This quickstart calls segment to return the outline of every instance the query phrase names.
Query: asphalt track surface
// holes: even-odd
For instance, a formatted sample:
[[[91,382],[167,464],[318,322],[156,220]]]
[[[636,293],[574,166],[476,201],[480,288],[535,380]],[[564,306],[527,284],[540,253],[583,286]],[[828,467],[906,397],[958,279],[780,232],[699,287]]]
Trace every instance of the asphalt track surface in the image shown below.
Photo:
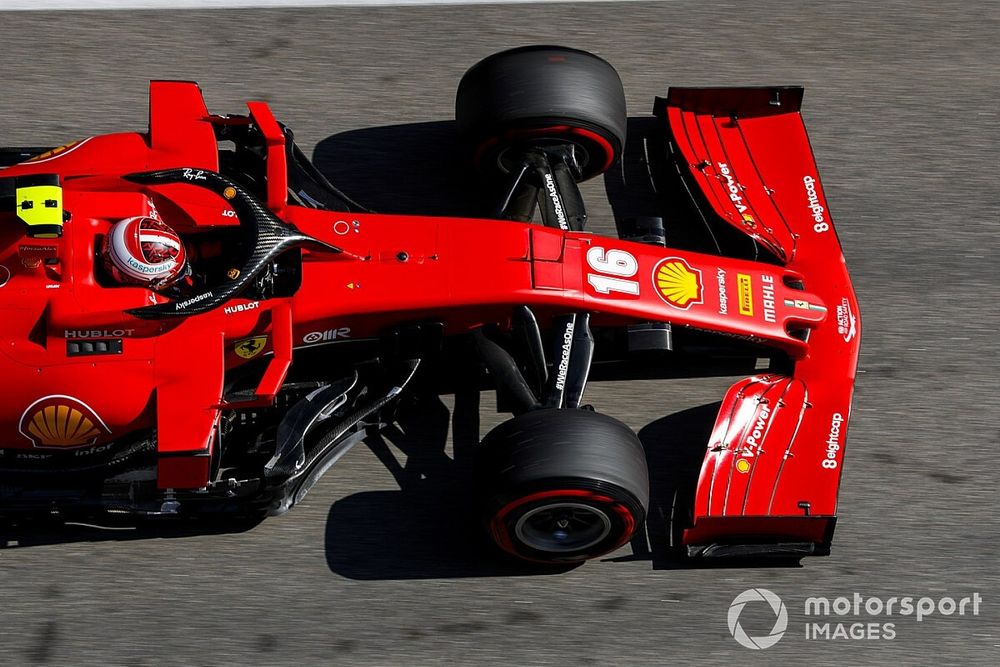
[[[484,558],[466,539],[461,469],[439,445],[448,417],[433,403],[426,408],[426,434],[416,428],[398,445],[358,447],[291,513],[244,532],[212,535],[107,533],[82,530],[26,538],[0,551],[0,664],[205,665],[240,664],[570,664],[649,665],[725,662],[807,664],[1000,664],[997,491],[1000,422],[996,407],[1000,217],[997,202],[1000,7],[996,3],[917,1],[886,3],[650,3],[355,9],[113,12],[0,14],[0,136],[4,144],[55,145],[78,136],[145,127],[147,78],[199,80],[212,111],[239,112],[246,98],[266,99],[346,189],[381,210],[451,212],[463,198],[449,172],[433,166],[449,153],[453,92],[464,69],[492,51],[527,43],[559,43],[593,50],[614,63],[624,79],[631,116],[643,116],[669,85],[805,84],[804,114],[863,310],[863,346],[833,554],[796,567],[690,568],[629,548],[569,572],[533,576]],[[979,616],[868,618],[851,614],[832,622],[895,622],[896,639],[805,639],[803,606],[806,596],[853,596],[983,596]],[[676,435],[669,413],[708,421],[729,380],[592,384],[587,399],[641,431],[646,447],[669,447]],[[735,595],[753,586],[775,591],[789,607],[788,633],[764,652],[741,648],[727,630],[726,613]],[[597,230],[613,229],[600,181],[586,188]],[[749,634],[766,634],[775,618],[748,608],[741,621]],[[499,421],[484,394],[480,432]]]

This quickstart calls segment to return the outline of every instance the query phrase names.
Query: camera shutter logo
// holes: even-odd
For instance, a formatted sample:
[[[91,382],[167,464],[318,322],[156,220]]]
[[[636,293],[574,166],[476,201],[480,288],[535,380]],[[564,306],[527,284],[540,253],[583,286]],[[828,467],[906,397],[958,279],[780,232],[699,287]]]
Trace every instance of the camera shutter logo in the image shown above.
[[[788,619],[787,609],[779,596],[769,590],[760,588],[753,588],[740,593],[733,601],[729,609],[727,619],[729,631],[735,640],[744,647],[757,650],[771,647],[781,639],[787,629]],[[740,624],[739,619],[744,607],[750,602],[764,602],[769,605],[775,615],[775,622],[769,634],[762,636],[752,637],[747,634]]]

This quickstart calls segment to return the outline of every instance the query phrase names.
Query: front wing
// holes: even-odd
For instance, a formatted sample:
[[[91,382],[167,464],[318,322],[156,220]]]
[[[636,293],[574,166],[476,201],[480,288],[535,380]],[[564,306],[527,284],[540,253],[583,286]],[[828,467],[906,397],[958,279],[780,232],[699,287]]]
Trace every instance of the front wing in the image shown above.
[[[786,285],[798,279],[807,294],[818,296],[820,304],[803,299],[784,304],[805,310],[825,310],[825,324],[807,331],[808,354],[796,359],[789,375],[765,373],[736,382],[725,396],[708,444],[695,495],[692,524],[682,535],[689,554],[706,556],[799,555],[828,553],[835,522],[860,339],[859,310],[799,110],[802,88],[729,89],[672,89],[666,99],[657,99],[655,113],[666,137],[665,145],[700,208],[752,238],[771,260],[784,265]],[[755,288],[738,276],[729,283],[737,308],[754,308]]]

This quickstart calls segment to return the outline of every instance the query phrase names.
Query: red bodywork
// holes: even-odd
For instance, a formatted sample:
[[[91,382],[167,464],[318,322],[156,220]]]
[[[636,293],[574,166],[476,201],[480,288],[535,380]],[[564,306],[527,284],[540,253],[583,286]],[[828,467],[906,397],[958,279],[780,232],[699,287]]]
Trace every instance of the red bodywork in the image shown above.
[[[95,249],[113,221],[155,210],[183,235],[236,224],[232,208],[216,194],[184,184],[140,186],[118,178],[127,173],[166,168],[220,169],[214,126],[230,120],[208,114],[195,83],[152,82],[149,132],[95,136],[60,152],[2,170],[3,177],[56,172],[62,179],[64,209],[72,215],[60,238],[28,238],[12,214],[0,219],[0,414],[0,448],[36,458],[55,448],[85,450],[141,429],[156,428],[159,488],[194,489],[207,485],[215,430],[223,411],[273,401],[299,348],[380,336],[388,327],[433,316],[449,334],[466,332],[485,323],[507,323],[513,306],[526,303],[542,318],[565,312],[589,311],[597,326],[659,321],[747,338],[783,350],[795,363],[792,377],[764,375],[737,382],[725,397],[698,482],[693,525],[683,537],[687,545],[771,541],[828,544],[835,516],[859,342],[858,308],[795,100],[749,117],[731,116],[725,91],[678,90],[657,109],[678,153],[718,215],[768,248],[782,263],[745,261],[506,221],[327,212],[288,204],[284,136],[265,103],[249,103],[250,114],[267,141],[267,207],[301,231],[344,250],[340,255],[303,250],[302,285],[292,297],[255,301],[239,298],[205,314],[169,320],[138,320],[123,311],[166,300],[140,287],[105,287],[95,280]],[[230,405],[222,398],[225,372],[247,361],[235,347],[255,337],[270,360],[253,397]],[[68,357],[67,341],[94,342],[121,337],[124,349],[117,355]]]

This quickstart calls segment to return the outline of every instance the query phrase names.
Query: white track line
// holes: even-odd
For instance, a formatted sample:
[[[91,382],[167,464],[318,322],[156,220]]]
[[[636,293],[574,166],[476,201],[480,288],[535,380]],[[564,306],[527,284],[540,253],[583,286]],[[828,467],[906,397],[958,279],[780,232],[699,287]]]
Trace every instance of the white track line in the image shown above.
[[[438,5],[481,5],[601,2],[638,2],[646,0],[0,0],[0,11],[65,10],[117,10],[140,9],[220,9],[243,8],[297,8],[320,7],[380,7]]]

